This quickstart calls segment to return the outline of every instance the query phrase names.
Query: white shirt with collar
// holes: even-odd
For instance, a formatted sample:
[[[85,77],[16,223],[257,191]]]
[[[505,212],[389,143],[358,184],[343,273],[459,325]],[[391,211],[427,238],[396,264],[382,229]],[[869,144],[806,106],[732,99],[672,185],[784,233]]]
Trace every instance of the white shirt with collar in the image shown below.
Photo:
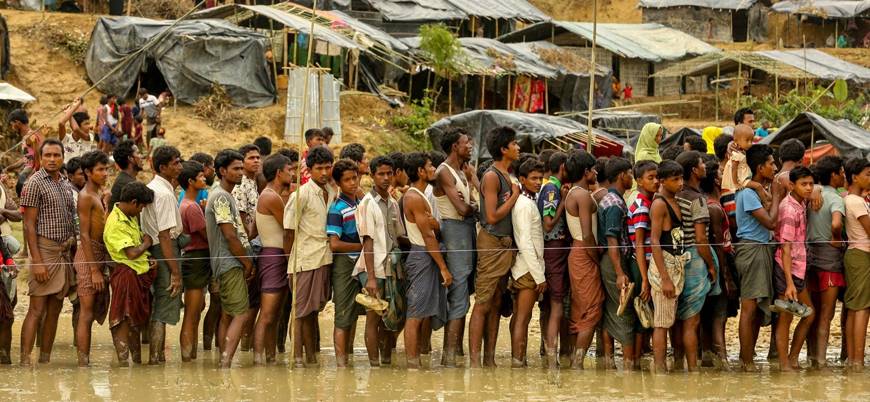
[[[513,224],[513,234],[519,252],[511,271],[512,277],[517,280],[529,272],[537,285],[545,282],[544,267],[544,244],[542,220],[535,201],[524,194],[518,198],[511,212],[513,223],[521,222],[521,224]]]
[[[171,183],[159,175],[155,175],[151,182],[146,186],[154,192],[154,202],[145,207],[142,212],[140,218],[142,231],[152,237],[154,247],[159,244],[159,240],[158,236],[159,232],[169,229],[171,238],[175,239],[183,232],[183,224],[174,189]]]

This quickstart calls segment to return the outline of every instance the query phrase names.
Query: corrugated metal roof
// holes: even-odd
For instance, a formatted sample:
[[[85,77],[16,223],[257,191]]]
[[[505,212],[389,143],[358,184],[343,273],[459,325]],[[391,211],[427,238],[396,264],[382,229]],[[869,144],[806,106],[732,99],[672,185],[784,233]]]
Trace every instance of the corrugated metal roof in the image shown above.
[[[764,51],[760,51],[756,53],[789,65],[802,70],[816,77],[826,80],[844,79],[862,83],[865,82],[870,82],[870,69],[848,62],[816,49],[808,49],[804,50],[790,50],[782,51],[778,50]]]
[[[450,3],[470,16],[490,18],[510,19],[514,19],[534,22],[551,20],[551,17],[547,15],[537,8],[525,0],[446,0]]]
[[[738,10],[747,9],[755,4],[758,0],[640,0],[637,7],[644,8],[664,8],[686,6],[700,7],[704,8]]]
[[[625,58],[636,58],[654,62],[659,62],[667,60],[678,60],[688,56],[700,55],[718,51],[718,49],[686,33],[656,23],[638,24],[606,24],[598,23],[596,45]],[[507,42],[519,42],[529,40],[549,40],[556,27],[560,31],[566,31],[584,38],[591,43],[593,35],[593,24],[586,22],[553,21],[534,24],[528,27],[502,36],[498,39]]]
[[[852,18],[870,11],[870,0],[849,1],[809,0],[802,1],[780,1],[772,6],[772,11],[783,13],[801,14],[815,16],[823,18]]]
[[[466,14],[451,4],[444,0],[365,0],[374,8],[378,10],[387,21],[432,21],[461,20],[467,18]]]

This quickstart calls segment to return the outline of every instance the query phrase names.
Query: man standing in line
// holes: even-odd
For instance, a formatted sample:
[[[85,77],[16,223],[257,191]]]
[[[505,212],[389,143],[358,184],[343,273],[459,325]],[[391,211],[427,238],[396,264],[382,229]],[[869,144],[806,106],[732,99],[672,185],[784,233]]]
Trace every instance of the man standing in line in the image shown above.
[[[290,291],[296,293],[294,332],[295,366],[305,366],[302,359],[303,345],[306,353],[306,363],[316,364],[315,331],[318,313],[329,299],[329,266],[333,261],[326,232],[328,207],[335,197],[327,189],[333,164],[333,155],[329,149],[320,145],[310,150],[306,158],[310,180],[291,195],[284,212],[284,228],[289,231],[285,239],[285,250],[291,250],[288,259],[288,268],[290,275],[297,275],[295,288]]]
[[[136,177],[143,169],[143,160],[138,148],[133,141],[127,140],[118,144],[113,151],[113,158],[120,170],[118,176],[116,177],[111,189],[111,195],[108,207],[110,212],[117,202],[120,202],[120,196],[123,188],[128,184],[136,181]]]
[[[240,183],[244,174],[243,156],[235,150],[223,150],[215,158],[215,167],[221,183],[210,191],[205,213],[206,217],[206,225],[211,260],[212,276],[219,281],[222,316],[217,336],[225,341],[221,344],[220,368],[229,368],[247,322],[251,317],[253,311],[249,309],[248,296],[248,285],[257,273],[251,257],[252,252],[239,211],[231,194],[234,187]]]
[[[93,321],[103,324],[109,308],[108,275],[105,262],[109,256],[103,240],[103,235],[106,218],[106,207],[103,200],[103,187],[107,178],[108,156],[100,151],[92,151],[82,155],[82,169],[87,179],[85,187],[79,192],[77,206],[80,229],[80,243],[75,254],[73,266],[75,270],[80,311],[76,327],[76,344],[78,351],[78,363],[80,367],[88,366],[91,346],[91,333]]]
[[[463,129],[455,129],[444,134],[441,143],[442,149],[449,154],[446,159],[436,170],[436,185],[434,191],[438,211],[441,218],[441,231],[444,244],[447,251],[445,259],[453,280],[447,292],[448,304],[448,320],[444,341],[442,364],[448,367],[456,367],[456,352],[461,349],[461,341],[465,326],[465,319],[470,306],[469,293],[470,288],[469,283],[474,266],[475,232],[475,214],[477,210],[473,195],[472,187],[477,189],[476,176],[468,169],[474,143]]]
[[[54,139],[46,139],[39,148],[41,168],[32,175],[22,190],[21,205],[24,209],[24,234],[31,257],[31,274],[29,280],[30,303],[21,331],[21,364],[28,367],[31,363],[31,352],[35,341],[38,324],[44,315],[39,362],[48,364],[56,333],[58,317],[70,285],[69,279],[71,258],[70,251],[76,240],[75,225],[75,203],[72,186],[60,173],[63,162],[63,144]]]
[[[501,296],[505,289],[507,276],[515,257],[511,211],[520,195],[519,185],[510,180],[509,166],[519,157],[520,148],[516,140],[516,132],[508,127],[499,127],[488,132],[486,140],[487,148],[494,160],[493,164],[483,175],[481,186],[482,205],[480,211],[480,219],[482,228],[478,233],[477,244],[478,250],[478,272],[475,287],[475,305],[471,315],[469,343],[471,367],[480,367],[481,344],[485,343],[483,362],[484,366],[495,367],[495,351],[500,317],[499,312]]]
[[[140,218],[142,230],[154,240],[149,253],[158,263],[157,276],[153,284],[153,302],[149,336],[149,365],[156,365],[166,362],[164,357],[166,324],[176,325],[180,319],[182,284],[178,256],[180,255],[178,238],[183,232],[183,224],[173,185],[181,171],[180,151],[171,146],[163,146],[152,150],[152,161],[153,169],[156,174],[148,186],[154,193],[154,201],[143,209]]]
[[[261,171],[261,160],[259,148],[255,145],[251,144],[243,145],[238,152],[244,156],[244,176],[240,185],[235,186],[232,193],[235,199],[243,220],[247,234],[250,239],[255,239],[257,236],[255,217],[257,202],[259,195],[257,182],[257,178]]]

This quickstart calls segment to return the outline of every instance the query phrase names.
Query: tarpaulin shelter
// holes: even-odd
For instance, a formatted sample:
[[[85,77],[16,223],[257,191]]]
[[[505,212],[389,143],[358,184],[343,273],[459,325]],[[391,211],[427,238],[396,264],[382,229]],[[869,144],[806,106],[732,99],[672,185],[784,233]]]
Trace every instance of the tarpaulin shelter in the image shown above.
[[[748,38],[758,42],[765,42],[767,33],[767,7],[756,0],[639,0],[638,5],[642,10],[643,22],[656,22],[689,33],[696,37],[707,41],[722,42],[745,42]]]
[[[611,133],[615,137],[623,139],[627,143],[635,147],[637,143],[640,132],[646,123],[656,123],[661,124],[662,120],[659,115],[633,111],[607,110],[598,110],[592,112],[592,127]],[[569,117],[586,125],[588,115],[584,113],[572,114]]]
[[[839,19],[852,18],[864,15],[870,17],[870,0],[809,0],[795,1],[787,0],[785,1],[780,1],[772,5],[772,11],[780,13],[785,13],[811,16],[826,19]]]
[[[690,136],[695,136],[701,138],[702,131],[699,129],[684,127],[670,134],[665,136],[662,140],[659,145],[659,150],[661,151],[672,146],[680,146],[684,143],[686,138]]]
[[[679,79],[649,79],[652,73],[682,59],[718,51],[716,48],[686,33],[658,24],[628,24],[598,23],[597,27],[596,52],[596,62],[612,68],[614,75],[624,84],[630,83],[635,91],[635,96],[650,96],[673,95],[679,94],[680,84]],[[593,33],[593,24],[584,22],[558,21],[549,21],[535,24],[502,36],[498,39],[507,43],[518,43],[532,41],[548,41],[560,46],[576,49],[584,58],[589,56]]]
[[[153,45],[125,63],[125,58],[141,49],[152,39],[156,38],[172,25],[173,21],[160,21],[136,17],[100,17],[94,27],[85,59],[85,66],[89,79],[96,83],[118,66],[123,65],[96,88],[103,92],[123,96],[136,90],[137,78],[145,72],[159,74],[176,99],[185,103],[192,103],[201,97],[209,94],[214,83],[224,87],[235,105],[246,107],[259,107],[271,105],[276,100],[276,91],[264,56],[269,46],[266,37],[222,20],[191,20],[181,21]]]
[[[33,96],[26,92],[8,83],[4,82],[0,82],[0,101],[10,101],[19,103],[24,104],[32,102],[36,100]]]
[[[797,50],[739,51],[729,51],[716,54],[707,55],[675,65],[654,75],[657,77],[715,75],[718,70],[720,74],[726,74],[738,71],[741,67],[746,70],[751,68],[764,71],[771,75],[777,75],[782,78],[793,79],[819,79],[828,81],[842,79],[856,83],[865,83],[870,82],[870,69],[841,59],[817,49],[801,49]]]
[[[830,120],[810,112],[803,112],[784,125],[777,131],[764,138],[759,142],[777,147],[788,139],[796,138],[803,142],[808,150],[813,149],[816,142],[820,140],[825,140],[836,148],[840,155],[846,158],[857,157],[867,157],[870,152],[870,133],[862,128],[847,120]]]
[[[570,149],[585,148],[588,130],[586,126],[576,121],[554,116],[516,112],[503,110],[477,110],[443,118],[431,126],[427,132],[434,149],[441,149],[440,142],[444,132],[452,128],[464,128],[475,142],[472,159],[481,162],[492,158],[485,146],[485,135],[494,128],[504,126],[513,128],[517,133],[517,140],[523,151],[535,151],[544,148]],[[597,156],[621,155],[625,151],[632,152],[633,148],[621,140],[601,130],[591,129],[594,136],[593,153]]]

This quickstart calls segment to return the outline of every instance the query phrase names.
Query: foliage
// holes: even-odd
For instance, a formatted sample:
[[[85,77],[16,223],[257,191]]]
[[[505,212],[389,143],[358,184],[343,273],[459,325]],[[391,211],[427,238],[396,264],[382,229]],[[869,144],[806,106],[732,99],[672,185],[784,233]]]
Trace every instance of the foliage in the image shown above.
[[[89,35],[75,28],[68,26],[63,26],[59,23],[43,20],[35,24],[19,29],[23,34],[33,38],[37,38],[43,42],[53,50],[65,52],[76,65],[83,65],[89,44]]]
[[[435,121],[432,111],[433,100],[429,97],[425,97],[420,100],[411,102],[409,106],[410,113],[392,117],[391,122],[392,125],[406,133],[414,150],[423,151],[431,149],[431,145],[427,137],[426,131]]]
[[[461,44],[456,36],[448,27],[443,24],[429,24],[420,27],[420,48],[426,55],[432,67],[439,76],[449,78],[459,71],[458,58],[462,51]]]
[[[809,83],[805,90],[794,89],[780,96],[777,104],[774,94],[768,94],[760,98],[750,97],[743,98],[741,103],[742,107],[750,107],[755,111],[757,119],[770,121],[774,126],[780,126],[786,123],[802,112],[808,111],[819,115],[825,118],[835,120],[846,119],[860,126],[867,123],[870,113],[863,109],[868,101],[864,94],[859,94],[850,100],[846,82],[838,79],[830,88]]]

